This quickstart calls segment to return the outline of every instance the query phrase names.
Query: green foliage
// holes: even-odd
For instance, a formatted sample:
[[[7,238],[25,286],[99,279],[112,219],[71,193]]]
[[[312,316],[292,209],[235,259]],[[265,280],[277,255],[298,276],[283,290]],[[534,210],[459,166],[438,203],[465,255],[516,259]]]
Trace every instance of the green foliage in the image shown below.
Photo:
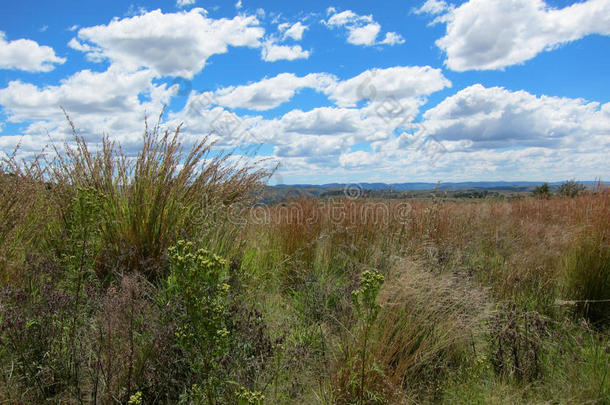
[[[365,324],[368,324],[376,319],[380,309],[380,305],[376,301],[378,295],[384,281],[384,276],[377,271],[370,271],[368,270],[363,272],[361,280],[361,284],[360,288],[352,292],[352,297],[354,306],[359,317]]]
[[[558,190],[558,194],[565,197],[575,197],[584,193],[586,189],[584,185],[579,183],[572,179],[560,185]]]
[[[139,391],[130,396],[130,397],[127,403],[129,405],[141,405],[142,403],[142,393],[143,392]]]
[[[170,272],[167,283],[170,297],[184,307],[184,317],[176,333],[178,344],[188,357],[192,372],[201,379],[205,387],[205,393],[209,401],[216,400],[219,386],[222,382],[220,362],[227,355],[229,348],[229,332],[226,327],[227,315],[227,298],[230,287],[226,282],[226,260],[203,249],[196,249],[192,242],[178,241],[176,245],[169,248]]]
[[[545,183],[539,186],[536,186],[532,192],[532,196],[543,199],[547,199],[551,197],[552,195],[549,184]]]
[[[240,387],[236,394],[236,398],[239,404],[254,404],[259,405],[264,403],[265,397],[260,391],[251,391],[244,387]]]
[[[367,389],[366,384],[367,384],[366,377],[370,370],[372,365],[367,362],[367,354],[371,329],[382,307],[377,302],[377,297],[384,282],[384,276],[377,271],[367,270],[363,272],[360,283],[360,288],[352,292],[352,298],[357,318],[356,335],[361,337],[361,341],[359,344],[359,357],[360,365],[357,378],[352,380],[351,386],[358,394],[358,402],[363,405],[366,396],[368,401],[374,400],[375,403],[380,399],[376,393]]]

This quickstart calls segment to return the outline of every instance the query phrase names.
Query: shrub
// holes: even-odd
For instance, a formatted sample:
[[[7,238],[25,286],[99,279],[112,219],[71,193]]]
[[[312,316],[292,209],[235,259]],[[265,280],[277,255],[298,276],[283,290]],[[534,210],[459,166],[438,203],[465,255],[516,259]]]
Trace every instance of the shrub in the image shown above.
[[[532,195],[537,198],[546,199],[550,198],[552,194],[548,183],[545,183],[539,186],[536,186],[532,192]]]
[[[215,401],[220,395],[219,390],[223,384],[221,363],[227,355],[229,347],[229,332],[226,326],[228,316],[227,309],[227,297],[230,286],[226,283],[226,262],[221,258],[203,249],[196,249],[191,242],[178,241],[176,245],[168,249],[171,271],[168,280],[168,290],[171,298],[185,309],[176,335],[178,344],[185,354],[195,377],[202,383],[201,388],[192,388],[187,395],[205,396],[209,402]]]
[[[574,180],[570,180],[560,185],[558,190],[558,194],[565,197],[575,197],[584,193],[586,189],[584,185],[578,183]]]

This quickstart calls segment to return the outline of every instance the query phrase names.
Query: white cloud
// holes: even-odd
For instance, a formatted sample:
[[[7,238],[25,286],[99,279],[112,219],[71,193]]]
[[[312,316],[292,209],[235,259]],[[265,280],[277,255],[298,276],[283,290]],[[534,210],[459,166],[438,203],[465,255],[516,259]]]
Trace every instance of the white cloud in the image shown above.
[[[328,28],[336,28],[345,27],[348,33],[347,42],[354,45],[368,46],[377,45],[389,45],[402,44],[404,40],[401,35],[394,32],[387,33],[383,41],[378,42],[377,38],[381,30],[381,25],[374,21],[372,15],[366,15],[362,16],[357,14],[350,10],[343,11],[338,13],[332,6],[326,10],[330,17],[326,21],[322,21]]]
[[[242,0],[238,0],[235,4],[235,8],[239,10],[240,9],[244,6],[243,5]]]
[[[13,69],[31,72],[48,72],[54,69],[56,64],[63,64],[66,60],[65,58],[57,57],[54,51],[51,47],[39,45],[37,42],[26,39],[20,39],[8,42],[4,32],[0,31],[0,69]]]
[[[446,54],[447,58],[445,62],[448,68],[457,71],[502,69],[508,66],[522,63],[533,58],[541,52],[550,50],[556,47],[592,34],[610,35],[610,0],[590,0],[574,4],[562,9],[553,9],[541,0],[469,0],[454,10],[449,11],[441,20],[447,23],[445,36],[438,40],[437,44]]]
[[[353,78],[342,81],[331,75],[323,73],[311,74],[301,77],[286,73],[246,85],[221,89],[214,94],[208,94],[201,112],[195,115],[183,116],[184,112],[173,117],[176,122],[183,121],[187,123],[185,130],[189,133],[203,133],[215,129],[214,117],[223,117],[232,122],[233,131],[215,131],[219,136],[219,142],[224,145],[248,142],[274,144],[276,157],[283,159],[297,159],[297,166],[308,165],[312,167],[337,167],[341,155],[350,153],[350,149],[354,144],[362,142],[386,143],[393,139],[398,128],[410,128],[421,107],[426,101],[426,95],[451,85],[440,70],[427,67],[399,67],[367,71]],[[247,108],[253,110],[264,110],[275,107],[290,100],[301,88],[311,88],[328,95],[339,107],[320,107],[305,111],[296,108],[277,118],[267,119],[245,115],[240,117],[213,105],[221,105],[232,108]],[[361,108],[354,108],[357,101],[368,99]],[[374,97],[370,91],[374,85]],[[376,155],[379,163],[380,156]]]
[[[176,2],[176,6],[181,8],[195,4],[196,0],[177,0]]]
[[[371,166],[379,164],[379,157],[374,153],[368,152],[361,150],[357,150],[359,151],[344,153],[339,156],[339,164],[343,167],[351,168],[367,166]]]
[[[356,105],[359,101],[367,99],[381,101],[388,99],[400,100],[424,96],[451,86],[451,82],[443,76],[442,71],[428,66],[398,66],[393,68],[367,70],[359,75],[328,88],[327,93],[337,105],[347,107]]]
[[[260,81],[246,85],[240,86],[232,86],[218,90],[215,94],[214,100],[217,104],[232,108],[244,108],[261,111],[274,108],[291,99],[298,90],[305,88],[311,88],[322,91],[335,82],[336,78],[327,74],[311,74],[301,77],[296,76],[290,73],[283,73],[271,78],[266,78]]]
[[[434,15],[442,13],[453,9],[454,7],[443,0],[427,0],[422,6],[412,11],[416,14],[430,14]]]
[[[536,96],[524,91],[513,92],[500,87],[486,88],[479,84],[469,87],[446,99],[424,114],[424,131],[440,140],[454,142],[457,147],[465,150],[476,149],[493,149],[518,147],[570,148],[574,150],[610,150],[610,103],[602,106],[598,103],[577,99],[542,96]]]
[[[356,151],[342,154],[339,158],[339,164],[343,167],[352,168],[366,166],[371,166],[379,163],[378,156],[374,153],[369,152],[365,151]]]
[[[190,78],[203,69],[208,58],[212,55],[226,53],[229,46],[259,47],[264,31],[256,17],[239,15],[231,19],[213,19],[206,17],[206,11],[200,8],[194,8],[188,12],[170,13],[165,14],[157,10],[129,18],[115,19],[108,24],[79,29],[78,36],[81,42],[70,42],[75,49],[83,49],[88,46],[87,54],[90,59],[95,60],[107,59],[127,69],[134,70],[143,67],[149,68],[161,75],[179,76]]]
[[[300,45],[289,46],[285,45],[278,45],[273,38],[263,44],[261,56],[264,61],[273,62],[280,60],[288,60],[290,61],[298,59],[308,59],[310,55],[310,50],[303,50]]]
[[[393,32],[388,32],[390,33],[386,33],[384,40],[380,42],[380,44],[384,44],[391,45],[401,44],[405,42],[404,38],[398,34]]]
[[[60,108],[65,108],[75,121],[79,130],[90,139],[99,139],[104,132],[116,139],[121,139],[127,148],[140,140],[145,113],[154,115],[161,111],[163,105],[168,103],[176,88],[153,84],[154,72],[147,70],[129,73],[112,66],[104,72],[81,71],[61,81],[60,85],[41,87],[20,81],[11,81],[6,88],[0,90],[0,103],[3,107],[9,122],[20,122],[35,121],[27,126],[25,133],[29,138],[29,147],[38,152],[49,140],[47,133],[60,142],[68,133],[65,118]],[[139,96],[143,97],[147,101],[140,101]]]
[[[360,27],[354,27],[348,30],[349,32],[347,42],[355,45],[359,45],[370,46],[375,44],[378,35],[381,29],[380,25],[376,23],[371,23]]]
[[[283,33],[283,39],[291,38],[294,40],[299,41],[302,39],[304,31],[308,29],[309,26],[303,25],[300,21],[292,25],[286,23],[278,25],[278,29]]]

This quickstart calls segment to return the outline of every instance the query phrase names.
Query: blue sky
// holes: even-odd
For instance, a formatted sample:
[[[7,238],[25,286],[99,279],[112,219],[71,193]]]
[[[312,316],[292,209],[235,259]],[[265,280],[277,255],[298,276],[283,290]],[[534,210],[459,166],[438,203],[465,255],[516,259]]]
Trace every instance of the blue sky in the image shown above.
[[[48,143],[69,140],[69,132],[60,105],[66,109],[82,134],[95,143],[105,134],[121,142],[129,152],[138,149],[145,115],[156,117],[165,104],[164,124],[171,127],[183,122],[185,143],[209,134],[219,149],[234,149],[241,160],[267,158],[263,164],[280,164],[272,182],[290,183],[521,180],[559,181],[572,178],[587,180],[609,178],[610,116],[610,0],[567,1],[515,0],[323,2],[175,0],[171,1],[40,2],[26,1],[4,3],[0,28],[0,149],[7,153],[19,143],[24,157],[41,151]]]

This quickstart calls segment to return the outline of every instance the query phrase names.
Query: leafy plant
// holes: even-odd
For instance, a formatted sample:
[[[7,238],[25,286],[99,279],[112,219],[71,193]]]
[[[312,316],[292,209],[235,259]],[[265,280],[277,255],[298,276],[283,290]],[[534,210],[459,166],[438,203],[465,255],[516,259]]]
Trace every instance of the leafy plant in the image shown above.
[[[377,297],[380,291],[384,281],[384,276],[375,270],[367,270],[362,273],[360,284],[360,288],[352,291],[352,301],[354,308],[357,321],[354,334],[359,340],[357,344],[357,357],[348,359],[347,370],[349,382],[349,387],[355,395],[359,403],[363,405],[366,396],[367,401],[377,398],[376,393],[367,391],[367,375],[371,370],[371,366],[368,362],[367,356],[370,342],[369,340],[372,327],[382,307],[377,302]],[[348,387],[338,387],[341,389],[335,395],[344,400],[350,397],[352,393],[340,391]]]
[[[198,249],[190,242],[178,241],[176,245],[168,249],[170,264],[170,275],[167,282],[170,296],[185,308],[181,325],[176,332],[178,344],[187,356],[192,372],[202,380],[204,393],[208,403],[214,403],[219,395],[218,390],[222,381],[221,376],[221,362],[228,352],[229,346],[229,333],[226,327],[227,313],[227,296],[230,288],[226,282],[226,263],[224,259],[203,249]]]

